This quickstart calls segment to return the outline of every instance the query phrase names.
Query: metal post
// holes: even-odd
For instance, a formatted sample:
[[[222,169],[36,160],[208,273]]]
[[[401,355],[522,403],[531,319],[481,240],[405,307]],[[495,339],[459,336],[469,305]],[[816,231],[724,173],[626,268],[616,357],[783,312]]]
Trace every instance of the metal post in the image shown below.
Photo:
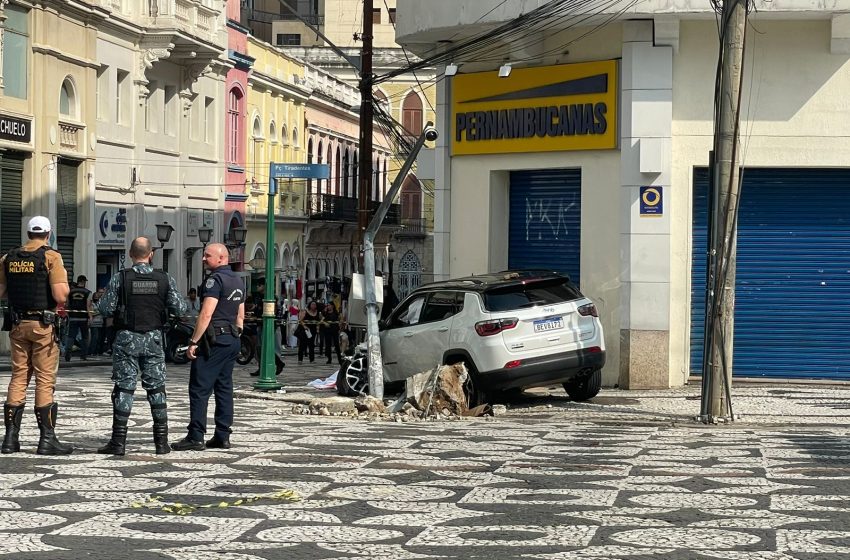
[[[262,325],[262,338],[260,368],[260,375],[258,380],[254,385],[254,389],[266,391],[276,391],[282,387],[277,381],[275,373],[276,369],[274,357],[275,351],[275,343],[274,332],[275,328],[274,271],[274,257],[273,253],[275,220],[274,211],[274,200],[277,190],[276,179],[273,173],[270,172],[268,197],[266,242],[265,291],[263,302]]]
[[[371,396],[383,400],[383,384],[382,355],[380,341],[378,321],[378,311],[375,276],[374,239],[386,215],[390,205],[397,195],[419,152],[426,141],[434,141],[438,138],[432,122],[428,122],[416,142],[393,182],[392,186],[377,210],[365,232],[363,239],[364,276],[367,322],[368,369],[369,388]]]

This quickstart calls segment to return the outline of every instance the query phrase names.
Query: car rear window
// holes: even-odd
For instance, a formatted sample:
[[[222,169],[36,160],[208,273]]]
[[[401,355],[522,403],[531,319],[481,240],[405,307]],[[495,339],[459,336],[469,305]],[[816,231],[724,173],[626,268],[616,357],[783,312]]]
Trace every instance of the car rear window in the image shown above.
[[[484,304],[487,311],[495,312],[527,308],[542,305],[550,305],[578,299],[583,297],[576,286],[565,278],[557,278],[553,279],[537,281],[492,289],[484,292]]]

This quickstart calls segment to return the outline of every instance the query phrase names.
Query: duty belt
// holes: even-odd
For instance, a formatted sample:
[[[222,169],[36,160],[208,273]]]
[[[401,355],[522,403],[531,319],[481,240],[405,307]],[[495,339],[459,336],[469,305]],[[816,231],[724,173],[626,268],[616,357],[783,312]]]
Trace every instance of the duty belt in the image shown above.
[[[236,336],[235,331],[231,326],[225,326],[223,327],[212,327],[213,334],[217,336],[220,335],[229,335]]]
[[[43,315],[43,311],[24,311],[16,313],[20,320],[38,320],[42,319]]]

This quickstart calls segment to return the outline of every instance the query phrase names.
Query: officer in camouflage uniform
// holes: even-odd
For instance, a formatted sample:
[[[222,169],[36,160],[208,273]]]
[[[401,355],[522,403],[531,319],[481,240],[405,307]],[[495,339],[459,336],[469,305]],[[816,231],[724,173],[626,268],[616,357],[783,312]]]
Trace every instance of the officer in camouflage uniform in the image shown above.
[[[132,268],[119,272],[111,278],[105,293],[97,303],[97,309],[105,317],[114,316],[116,332],[113,348],[113,380],[115,384],[112,394],[113,412],[112,436],[109,442],[97,451],[102,454],[124,455],[128,423],[139,373],[151,407],[154,442],[157,454],[169,453],[166,397],[163,331],[168,312],[181,317],[187,313],[188,305],[179,292],[173,278],[159,270],[154,270],[151,264],[153,252],[148,238],[140,237],[133,241],[129,254],[134,264]]]

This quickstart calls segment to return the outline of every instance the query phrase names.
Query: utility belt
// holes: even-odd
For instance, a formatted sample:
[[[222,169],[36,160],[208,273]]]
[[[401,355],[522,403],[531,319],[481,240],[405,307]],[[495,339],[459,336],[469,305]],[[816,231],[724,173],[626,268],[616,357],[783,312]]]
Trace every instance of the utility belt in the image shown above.
[[[225,326],[211,326],[208,330],[212,332],[213,336],[227,335],[231,335],[238,338],[241,334],[236,326],[232,325],[227,325]]]
[[[54,326],[54,338],[58,343],[61,329],[66,320],[62,318],[59,314],[51,310],[39,310],[17,311],[13,309],[7,309],[4,317],[2,331],[11,331],[12,327],[24,321],[38,321],[44,326]]]

